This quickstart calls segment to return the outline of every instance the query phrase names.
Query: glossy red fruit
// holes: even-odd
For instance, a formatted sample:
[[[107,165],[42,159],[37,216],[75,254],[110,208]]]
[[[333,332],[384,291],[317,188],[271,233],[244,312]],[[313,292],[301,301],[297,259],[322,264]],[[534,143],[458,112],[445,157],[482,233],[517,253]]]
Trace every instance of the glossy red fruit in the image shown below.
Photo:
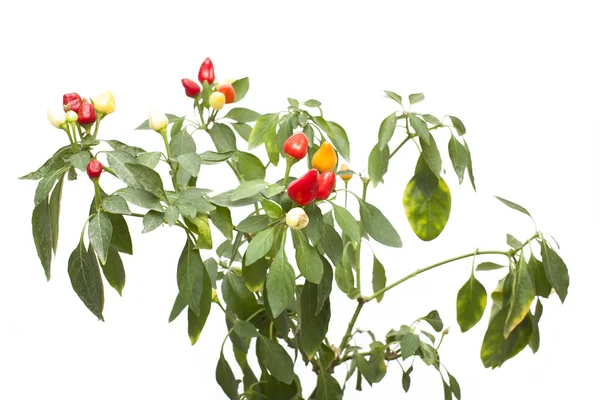
[[[308,148],[308,140],[306,136],[303,132],[299,132],[289,137],[284,143],[283,148],[284,153],[289,156],[297,160],[300,160],[306,156]]]
[[[198,75],[198,79],[200,83],[202,83],[207,80],[208,84],[213,84],[215,79],[214,69],[213,64],[210,58],[206,58],[202,64],[201,65]]]
[[[236,96],[235,91],[233,87],[230,83],[223,83],[219,85],[218,92],[224,93],[226,101],[226,104],[229,104],[235,102]]]
[[[84,102],[79,109],[78,114],[78,123],[82,125],[89,125],[93,124],[96,120],[96,114],[94,106],[90,103]]]
[[[186,95],[191,98],[194,98],[199,95],[201,90],[199,85],[197,83],[190,79],[185,78],[181,80],[183,86],[185,90]]]
[[[63,95],[63,107],[65,111],[67,111],[71,110],[77,113],[79,110],[82,104],[82,99],[79,94],[75,93],[69,93]]]
[[[328,171],[323,173],[318,176],[318,192],[316,198],[318,200],[326,200],[330,195],[332,191],[335,186],[336,179],[336,175],[334,171]]]
[[[316,169],[312,169],[299,178],[291,182],[288,187],[287,192],[290,199],[295,203],[301,206],[305,206],[314,201],[317,195],[319,187],[318,182],[318,172]]]
[[[103,169],[102,163],[98,160],[97,159],[93,159],[88,163],[87,168],[87,173],[90,179],[94,179],[98,178],[101,174]]]

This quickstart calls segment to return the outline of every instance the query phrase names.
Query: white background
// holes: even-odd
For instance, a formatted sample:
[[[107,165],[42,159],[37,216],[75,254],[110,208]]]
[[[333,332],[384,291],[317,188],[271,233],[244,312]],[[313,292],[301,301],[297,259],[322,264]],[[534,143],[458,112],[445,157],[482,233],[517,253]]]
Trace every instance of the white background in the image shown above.
[[[301,100],[316,98],[323,102],[326,117],[345,126],[352,143],[352,168],[361,170],[376,139],[380,121],[394,109],[394,103],[382,97],[384,88],[404,94],[424,92],[427,100],[414,109],[439,115],[455,114],[465,122],[479,190],[475,194],[466,182],[460,187],[447,160],[445,164],[453,197],[453,211],[446,230],[434,243],[422,243],[412,234],[399,201],[417,155],[414,146],[406,146],[392,162],[385,184],[370,192],[370,199],[384,211],[403,237],[404,249],[395,250],[373,245],[393,281],[419,267],[476,249],[504,249],[506,232],[525,240],[534,228],[528,219],[493,200],[493,193],[518,202],[530,210],[542,231],[556,236],[571,274],[570,294],[562,307],[556,296],[547,301],[541,324],[541,349],[534,357],[528,348],[497,371],[485,370],[478,358],[484,323],[462,335],[455,320],[455,294],[469,276],[470,261],[450,265],[408,282],[387,294],[380,305],[368,304],[356,325],[374,330],[379,337],[437,307],[450,331],[441,349],[442,361],[461,383],[464,399],[592,398],[597,391],[597,335],[598,235],[598,81],[597,39],[600,35],[592,2],[502,2],[493,7],[479,2],[360,3],[290,2],[123,2],[2,2],[0,14],[2,156],[0,160],[3,217],[2,262],[0,269],[0,399],[59,398],[63,399],[224,398],[213,377],[219,348],[224,332],[223,315],[215,307],[197,346],[189,347],[185,318],[166,324],[176,289],[175,268],[184,239],[181,230],[164,228],[142,237],[140,220],[131,221],[135,255],[124,259],[128,278],[122,299],[106,285],[105,323],[97,322],[72,291],[66,269],[93,194],[92,185],[83,174],[64,189],[60,241],[51,281],[47,284],[31,237],[30,219],[35,183],[16,178],[36,168],[67,139],[46,121],[46,107],[60,105],[62,93],[76,91],[87,97],[111,88],[117,98],[117,111],[105,120],[100,135],[158,151],[162,139],[152,132],[132,130],[146,117],[149,106],[182,115],[192,109],[178,81],[184,77],[195,78],[200,62],[209,55],[215,64],[217,79],[250,76],[251,90],[241,105],[264,113],[284,109],[288,95]],[[400,395],[400,369],[392,363],[384,382],[359,393],[348,389],[346,398],[443,398],[442,386],[434,370],[417,363],[409,396]],[[330,340],[338,344],[355,305],[343,296],[334,295]],[[226,170],[205,170],[203,186],[225,189],[236,183]],[[490,293],[500,275],[490,273],[479,276]],[[304,394],[308,396],[316,378],[304,369]],[[435,135],[442,150],[449,136],[443,131]],[[201,149],[210,146],[206,136],[197,138]],[[105,187],[116,188],[112,178],[105,177]]]

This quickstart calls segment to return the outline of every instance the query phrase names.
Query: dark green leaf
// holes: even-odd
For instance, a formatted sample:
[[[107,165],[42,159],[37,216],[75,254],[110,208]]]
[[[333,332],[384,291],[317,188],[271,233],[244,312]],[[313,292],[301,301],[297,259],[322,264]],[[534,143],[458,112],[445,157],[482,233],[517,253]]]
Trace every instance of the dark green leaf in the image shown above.
[[[55,186],[52,192],[49,203],[49,208],[48,210],[50,218],[49,224],[51,229],[52,237],[52,248],[54,253],[56,254],[57,247],[58,243],[59,229],[60,205],[62,196],[62,191],[64,178],[64,174]]]
[[[233,231],[232,233],[234,227],[232,221],[231,214],[229,209],[224,207],[216,207],[214,211],[210,211],[210,217],[212,222],[219,230],[229,241],[233,240]]]
[[[187,305],[185,301],[182,296],[178,293],[177,295],[170,314],[169,317],[168,323],[169,321],[169,323],[176,319],[187,306]]]
[[[441,157],[434,138],[431,136],[429,142],[426,142],[420,139],[420,143],[422,148],[422,155],[427,164],[432,172],[436,175],[439,179],[442,168],[442,162]]]
[[[266,230],[270,222],[269,216],[264,214],[259,215],[252,215],[242,221],[237,225],[236,230],[243,232],[252,233],[261,231]]]
[[[276,256],[269,269],[266,282],[267,287],[270,310],[274,318],[277,318],[292,300],[294,295],[295,287],[295,276],[293,268],[287,261],[283,248]]]
[[[270,373],[274,377],[278,380],[287,384],[291,384],[294,378],[293,362],[289,355],[281,345],[276,341],[270,340],[261,335],[257,339],[256,349],[257,355],[259,359]]]
[[[169,146],[171,150],[171,157],[176,158],[181,155],[191,153],[196,153],[196,145],[194,139],[187,132],[183,131],[174,136],[171,140]]]
[[[449,373],[448,374],[450,384],[450,388],[453,394],[456,398],[458,400],[462,399],[461,398],[461,393],[460,386],[458,382],[455,378],[454,376]]]
[[[351,162],[350,155],[350,145],[348,137],[346,131],[337,123],[332,121],[328,121],[329,131],[326,131],[327,134],[335,148],[344,159]]]
[[[266,171],[264,166],[258,157],[250,153],[238,151],[237,154],[236,166],[242,178],[247,181],[257,179],[264,179],[265,177]]]
[[[386,92],[387,97],[397,102],[398,104],[402,105],[402,97],[394,92],[392,91],[384,90],[385,94]]]
[[[206,151],[199,154],[200,158],[201,164],[208,165],[213,165],[222,162],[226,161],[232,157],[236,153],[233,151],[229,151],[221,153],[210,151]]]
[[[380,125],[378,137],[378,146],[379,150],[384,150],[387,146],[393,135],[395,131],[397,120],[396,115],[396,111],[384,119]]]
[[[364,201],[360,201],[360,213],[364,228],[365,228],[367,233],[375,240],[384,245],[397,248],[402,247],[402,242],[397,232],[393,226],[378,208]]]
[[[317,314],[319,303],[318,299],[319,293],[319,288],[316,284],[306,281],[302,290],[300,310],[301,310],[300,335],[300,348],[310,359],[314,356],[327,333],[330,319],[330,306],[329,299],[326,300],[320,312]]]
[[[467,144],[465,140],[464,146],[467,152],[468,157],[467,164],[467,169],[469,176],[470,180],[474,190],[476,191],[475,179],[474,177],[471,154]]]
[[[322,256],[321,257],[324,269],[323,276],[318,286],[317,307],[316,314],[320,313],[324,306],[326,301],[328,300],[332,290],[333,278],[333,270],[331,266],[327,260]]]
[[[109,248],[108,253],[108,257],[105,264],[101,266],[106,279],[111,286],[122,296],[122,291],[125,285],[125,281],[126,277],[124,267],[120,256],[118,252],[112,248]]]
[[[357,365],[360,372],[365,378],[370,385],[381,381],[384,377],[387,371],[387,367],[385,361],[385,346],[380,342],[373,342],[371,345],[371,350],[368,362],[362,355],[356,355]]]
[[[224,276],[222,287],[223,299],[228,306],[240,319],[246,319],[258,310],[259,306],[253,293],[249,291],[242,279],[233,272],[229,272]]]
[[[209,202],[206,198],[206,194],[208,193],[208,189],[202,189],[193,187],[189,187],[181,193],[175,202],[177,204],[188,204],[194,206],[198,212],[209,212],[213,211],[217,208]]]
[[[464,284],[458,292],[456,304],[457,316],[457,321],[462,332],[466,332],[478,323],[483,315],[487,304],[487,293],[484,286],[476,279],[474,275],[471,275],[470,279]]]
[[[255,262],[266,255],[271,248],[273,244],[274,238],[274,228],[270,228],[265,230],[258,232],[250,242],[246,251],[245,256],[246,263],[251,264]]]
[[[316,395],[315,400],[342,400],[343,396],[343,392],[337,380],[331,375],[326,371],[326,368],[322,368],[319,372],[317,380]]]
[[[359,224],[349,211],[345,208],[332,203],[335,219],[342,230],[349,238],[355,242],[360,242],[360,231]]]
[[[271,200],[265,199],[261,199],[261,204],[264,211],[270,218],[276,220],[282,218],[284,215],[283,211],[280,205],[277,203]]]
[[[132,245],[131,239],[127,223],[122,215],[108,214],[110,220],[112,225],[112,236],[110,246],[115,250],[122,253],[129,254],[133,254]]]
[[[51,219],[48,201],[41,201],[35,208],[32,215],[32,226],[33,236],[38,256],[44,269],[47,280],[49,280],[51,275],[52,245],[53,246],[51,222]]]
[[[295,258],[299,269],[302,275],[310,282],[317,284],[321,281],[323,274],[323,266],[322,261],[317,250],[313,247],[296,231],[292,231],[293,236],[297,239],[298,243],[296,250]]]
[[[552,286],[548,280],[545,272],[543,263],[538,260],[532,255],[529,261],[528,266],[531,275],[534,283],[535,289],[535,295],[543,297],[548,298],[551,292]]]
[[[19,177],[19,179],[24,180],[37,180],[41,179],[52,169],[56,169],[64,166],[63,156],[71,152],[71,146],[65,146],[61,148],[39,168],[35,171],[23,176]]]
[[[137,156],[143,153],[146,153],[146,151],[138,147],[134,147],[127,145],[126,144],[116,140],[107,140],[106,143],[110,145],[110,147],[114,149],[115,151],[119,151],[128,153],[133,156]],[[148,128],[149,130],[149,125]]]
[[[493,196],[495,197],[504,204],[509,207],[515,210],[525,214],[532,218],[530,213],[523,207],[515,203],[508,200],[502,198],[498,196]]]
[[[235,135],[232,129],[228,126],[224,124],[216,123],[215,122],[209,131],[209,134],[218,152],[222,153],[230,151],[234,151],[237,149],[236,144],[236,140]]]
[[[414,232],[421,240],[428,241],[432,240],[439,236],[445,227],[449,219],[451,208],[451,197],[449,188],[443,179],[439,178],[437,186],[429,197],[425,195],[422,191],[417,181],[417,175],[408,182],[403,197],[403,204],[406,216]]]
[[[430,324],[433,329],[437,332],[441,332],[443,328],[443,323],[437,310],[433,310],[426,316],[419,319],[425,321]]]
[[[485,271],[494,270],[502,268],[506,268],[506,266],[491,262],[482,262],[477,266],[476,270],[479,271]]]
[[[87,251],[82,241],[79,244],[69,257],[68,266],[68,272],[72,286],[74,290],[85,305],[98,319],[104,321],[102,313],[104,302],[104,296],[102,279],[96,259],[91,248]]]
[[[258,118],[254,127],[251,132],[248,142],[249,151],[257,147],[264,142],[266,137],[272,132],[274,133],[276,129],[279,118],[279,113],[272,113],[270,114],[264,114]]]
[[[136,178],[133,173],[130,169],[126,167],[126,164],[133,164],[137,162],[136,158],[132,155],[128,153],[120,151],[115,151],[111,152],[106,152],[108,162],[110,167],[121,180],[126,184],[133,187],[136,183]]]
[[[76,168],[84,172],[86,171],[88,163],[90,162],[91,158],[90,154],[88,150],[83,150],[71,156],[69,160],[71,165]]]
[[[323,230],[321,238],[321,243],[326,254],[331,260],[333,264],[337,264],[341,261],[343,250],[343,243],[341,238],[333,226],[326,224],[324,224],[322,228]]]
[[[417,93],[413,94],[410,94],[409,97],[409,101],[411,105],[419,102],[423,101],[425,97],[424,96],[422,93]]]
[[[540,337],[539,328],[538,324],[543,312],[543,307],[541,302],[539,298],[536,303],[535,314],[531,315],[532,325],[532,335],[530,340],[528,344],[532,350],[534,354],[538,351],[540,342]]]
[[[210,202],[216,205],[224,207],[240,207],[254,204],[260,201],[262,196],[258,194],[250,197],[235,201],[231,200],[232,195],[234,191],[230,190],[231,191],[224,192],[214,196],[209,199]]]
[[[409,390],[411,382],[410,374],[409,370],[410,372],[412,369],[412,365],[407,371],[403,371],[402,382],[402,386],[404,391],[407,393]]]
[[[179,292],[192,311],[200,317],[203,292],[206,285],[204,281],[208,281],[210,286],[210,280],[205,271],[204,265],[201,259],[199,251],[194,249],[194,243],[188,238],[178,262],[177,273],[177,280]],[[209,286],[209,290],[212,294],[212,290]]]
[[[212,289],[210,279],[208,278],[208,274],[204,269],[204,278],[202,284],[203,288],[199,306],[199,313],[197,314],[188,306],[188,335],[193,346],[198,340],[208,317],[209,316],[212,302]]]
[[[373,292],[375,293],[382,289],[386,286],[386,275],[384,267],[374,254],[373,256],[373,265],[372,280],[372,284]],[[384,295],[383,293],[376,297],[378,303],[382,301]]]
[[[134,188],[143,189],[153,194],[158,197],[162,196],[164,190],[162,180],[159,174],[153,170],[145,166],[137,164],[126,164],[126,168],[130,171],[135,181],[136,182],[128,184]]]
[[[503,307],[494,317],[491,321],[485,334],[480,353],[481,359],[486,368],[490,367],[495,368],[500,366],[507,360],[513,357],[526,347],[530,340],[532,333],[532,323],[529,315],[513,330],[506,340],[503,333],[506,319],[508,315],[508,307]]]
[[[222,352],[216,367],[216,381],[230,400],[238,400],[238,387],[239,383],[236,379],[231,368],[225,358]]]
[[[323,217],[322,212],[316,202],[314,202],[305,207],[305,210],[309,219],[309,223],[306,228],[306,232],[309,239],[313,245],[317,245],[321,242],[321,238],[323,233]]]
[[[148,153],[143,153],[138,155],[137,158],[137,163],[145,166],[149,168],[154,169],[158,164],[162,156],[160,152],[146,152]]]
[[[240,136],[243,139],[247,142],[249,139],[250,134],[253,128],[249,125],[244,123],[232,123],[231,125],[234,129]]]
[[[114,214],[119,214],[130,215],[131,213],[126,201],[124,198],[118,195],[112,195],[103,199],[102,204],[102,208],[108,212]]]
[[[265,282],[267,275],[267,270],[269,266],[265,258],[260,258],[255,262],[251,264],[243,263],[242,271],[242,275],[244,282],[250,291],[255,292],[259,291],[263,286]]]
[[[459,134],[459,135],[463,135],[467,132],[466,131],[465,127],[462,121],[458,118],[453,116],[449,116],[454,127]]]
[[[412,356],[416,353],[420,346],[420,341],[419,336],[411,333],[406,333],[408,334],[403,335],[400,341],[401,354],[403,361]]]
[[[244,123],[256,121],[260,116],[260,114],[252,110],[244,108],[232,108],[225,116],[224,118],[228,118],[241,123]]]
[[[248,198],[254,196],[264,190],[268,184],[260,178],[256,180],[246,181],[241,183],[233,192],[231,198],[232,201],[235,201]]]
[[[232,83],[236,96],[236,98],[235,102],[238,102],[243,99],[246,95],[249,89],[249,78],[245,77],[237,80]]]
[[[176,159],[180,166],[193,177],[197,177],[199,173],[201,164],[201,157],[196,153],[188,153],[179,155]]]
[[[34,198],[34,202],[36,206],[44,201],[48,202],[48,197],[57,180],[61,179],[69,168],[69,166],[51,170],[39,181],[35,194]]]
[[[241,338],[251,338],[258,337],[259,335],[258,331],[252,323],[243,320],[239,320],[234,323],[233,328],[234,332]]]
[[[131,188],[123,188],[113,193],[122,197],[130,203],[137,206],[151,210],[162,212],[163,208],[161,204],[159,199],[153,194],[143,189]]]
[[[142,233],[147,233],[152,231],[162,225],[164,218],[164,213],[153,210],[151,210],[143,216],[143,229]]]
[[[453,168],[459,180],[459,184],[461,184],[464,178],[464,172],[467,165],[468,157],[467,151],[463,145],[456,139],[454,135],[452,135],[448,144],[448,150],[450,158],[452,162]]]
[[[390,155],[389,148],[386,144],[381,150],[377,145],[373,147],[373,148],[369,156],[368,163],[368,170],[369,176],[375,188],[380,182],[383,182],[383,176],[387,173]]]
[[[545,239],[542,242],[541,248],[542,260],[547,279],[554,289],[563,303],[568,293],[569,277],[567,268],[561,257],[550,247]]]
[[[412,127],[422,142],[424,142],[428,144],[431,139],[431,135],[428,129],[426,122],[424,121],[415,114],[410,112],[409,117],[409,122]]]
[[[108,252],[111,241],[112,233],[112,225],[111,221],[104,213],[100,212],[95,215],[89,222],[88,229],[88,234],[90,243],[98,256],[101,264],[105,264],[108,256]]]

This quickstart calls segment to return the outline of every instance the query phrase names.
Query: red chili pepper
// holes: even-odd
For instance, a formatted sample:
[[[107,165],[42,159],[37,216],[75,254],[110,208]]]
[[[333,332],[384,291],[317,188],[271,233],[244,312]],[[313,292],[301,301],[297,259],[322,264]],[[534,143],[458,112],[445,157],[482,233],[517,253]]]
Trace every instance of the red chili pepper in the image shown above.
[[[91,103],[83,102],[78,112],[78,123],[82,125],[89,125],[93,124],[96,120],[96,113],[94,107]]]
[[[316,169],[312,169],[299,178],[291,182],[287,190],[288,196],[292,201],[301,206],[305,206],[314,201],[317,195],[319,187],[318,182],[318,172]]]
[[[316,198],[318,200],[326,200],[330,195],[335,185],[336,175],[334,171],[328,171],[323,173],[318,176],[318,192]]]
[[[185,78],[181,80],[183,86],[185,90],[186,95],[191,98],[194,98],[199,95],[201,90],[199,85],[197,83],[190,79]]]
[[[213,84],[215,77],[213,64],[210,58],[206,58],[202,64],[201,65],[198,75],[198,79],[200,83],[202,83],[207,80],[208,84]]]
[[[79,94],[75,93],[69,93],[63,95],[63,107],[65,111],[67,111],[71,110],[77,113],[79,110],[82,104],[82,99]]]
[[[87,168],[87,173],[90,179],[96,179],[101,175],[103,168],[102,164],[99,160],[95,159],[93,159],[88,163]]]
[[[283,148],[284,153],[289,156],[297,160],[300,160],[306,156],[308,148],[308,140],[306,136],[303,132],[299,132],[289,137],[284,143]]]

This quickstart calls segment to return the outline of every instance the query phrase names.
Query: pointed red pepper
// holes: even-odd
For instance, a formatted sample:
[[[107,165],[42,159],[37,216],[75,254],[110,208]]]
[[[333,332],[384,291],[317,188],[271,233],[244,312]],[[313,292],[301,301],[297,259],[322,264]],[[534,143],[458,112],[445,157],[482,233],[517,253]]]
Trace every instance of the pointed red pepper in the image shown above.
[[[198,79],[201,84],[205,81],[209,82],[207,83],[209,84],[213,84],[215,77],[213,64],[210,58],[206,58],[202,64],[201,65],[198,75]]]
[[[87,173],[90,179],[96,179],[101,175],[103,168],[102,164],[99,160],[95,159],[93,159],[88,163],[87,168]]]
[[[318,182],[318,172],[316,169],[312,169],[299,178],[291,182],[287,190],[289,198],[295,203],[301,206],[305,206],[314,201],[317,195],[319,187]]]
[[[199,85],[197,83],[190,79],[185,78],[181,80],[183,86],[185,90],[186,95],[191,98],[194,98],[199,95],[201,90]]]
[[[79,94],[75,93],[69,93],[63,95],[63,107],[65,111],[67,111],[71,110],[77,113],[79,110],[82,104],[82,99]]]
[[[335,172],[330,170],[319,175],[317,179],[318,181],[318,192],[316,198],[318,200],[326,200],[330,195],[335,185],[336,180],[336,176]]]
[[[308,148],[308,140],[306,136],[303,132],[299,132],[289,137],[284,143],[283,148],[284,153],[289,156],[297,160],[300,160],[306,156]]]
[[[84,102],[79,109],[78,114],[78,123],[82,125],[89,125],[93,124],[96,120],[96,113],[94,107],[91,103]]]

